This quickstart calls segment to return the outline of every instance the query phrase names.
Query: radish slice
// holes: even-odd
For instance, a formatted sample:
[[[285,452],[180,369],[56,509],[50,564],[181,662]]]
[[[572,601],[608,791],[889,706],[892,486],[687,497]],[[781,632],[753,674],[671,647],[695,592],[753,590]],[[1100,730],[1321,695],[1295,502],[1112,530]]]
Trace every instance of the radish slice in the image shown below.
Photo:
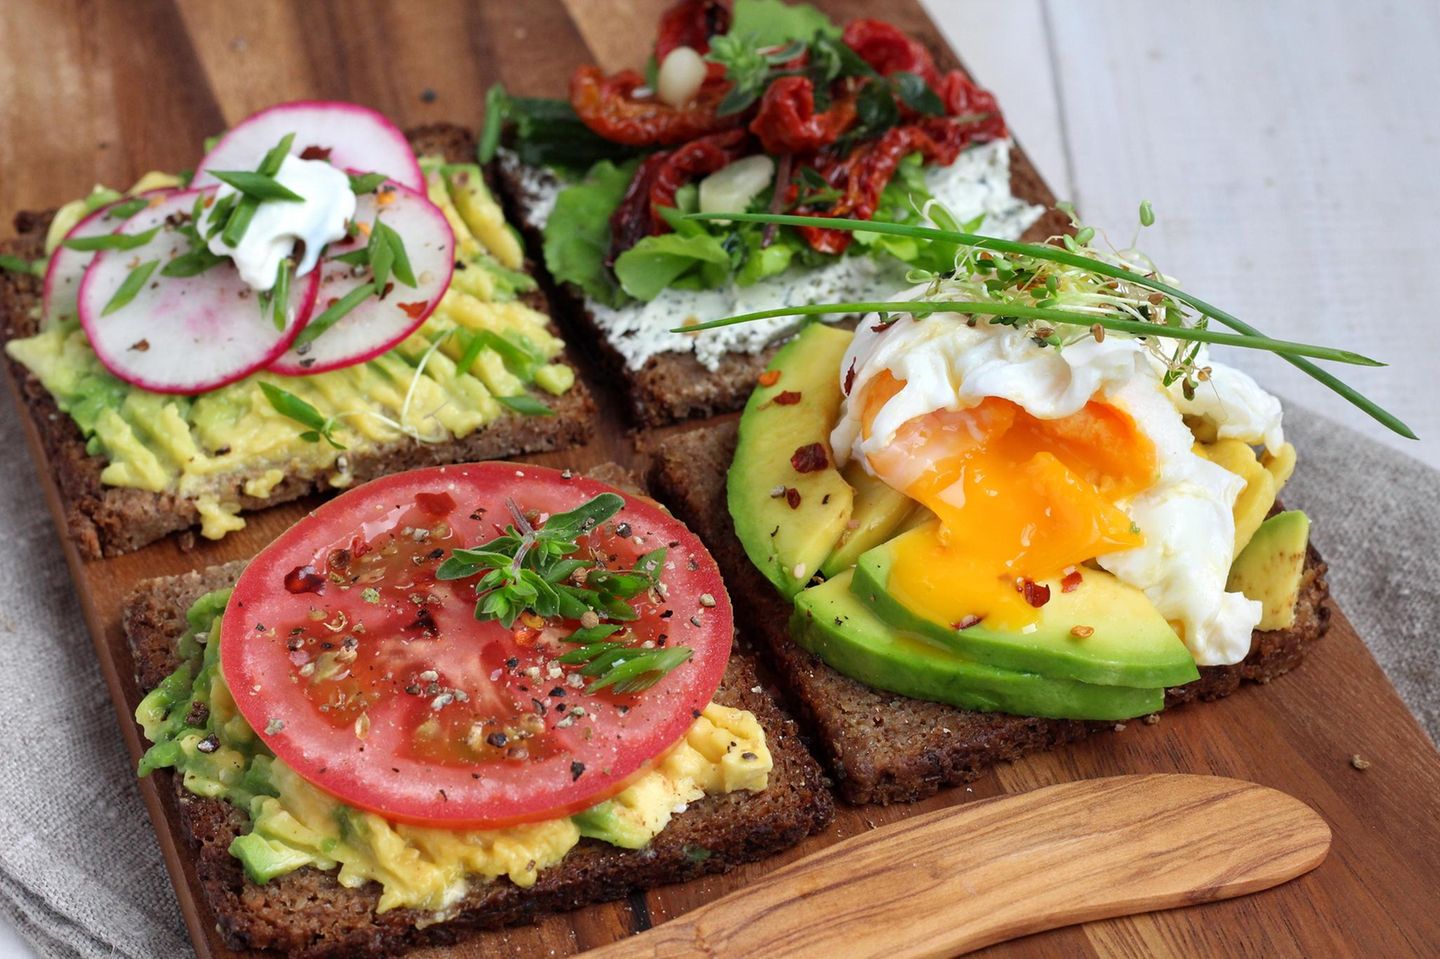
[[[211,170],[254,170],[267,152],[275,147],[286,134],[296,133],[290,152],[308,159],[326,159],[340,169],[382,173],[404,186],[424,190],[424,178],[411,146],[402,131],[376,111],[350,102],[300,101],[270,107],[250,116],[228,131],[198,165],[192,186],[198,188],[219,184]]]
[[[401,236],[417,285],[413,289],[392,275],[388,292],[383,298],[369,297],[312,340],[295,346],[269,368],[286,375],[312,374],[360,363],[385,352],[411,334],[432,313],[449,286],[454,265],[455,237],[443,212],[423,194],[389,182],[375,193],[359,196],[354,222],[368,228],[377,217]],[[314,320],[319,320],[324,310],[373,278],[369,268],[352,266],[332,258],[361,247],[355,238],[331,244],[322,263],[320,289]]]
[[[219,388],[269,364],[286,350],[311,314],[319,286],[320,270],[292,281],[284,329],[277,329],[270,312],[262,310],[256,295],[227,260],[190,277],[166,277],[156,268],[131,300],[105,315],[106,308],[137,267],[155,260],[162,266],[190,249],[189,241],[177,228],[190,218],[196,198],[213,196],[213,190],[179,190],[127,220],[116,232],[136,236],[158,226],[160,231],[145,245],[136,249],[99,251],[86,271],[77,296],[80,321],[100,361],[117,377],[151,392],[195,394]]]
[[[44,315],[48,324],[76,316],[78,292],[84,273],[96,255],[95,251],[72,250],[64,245],[65,241],[113,233],[125,221],[112,215],[117,209],[136,200],[135,196],[129,196],[95,210],[76,223],[51,255],[45,275],[43,297]],[[157,203],[173,191],[165,188],[139,194]]]

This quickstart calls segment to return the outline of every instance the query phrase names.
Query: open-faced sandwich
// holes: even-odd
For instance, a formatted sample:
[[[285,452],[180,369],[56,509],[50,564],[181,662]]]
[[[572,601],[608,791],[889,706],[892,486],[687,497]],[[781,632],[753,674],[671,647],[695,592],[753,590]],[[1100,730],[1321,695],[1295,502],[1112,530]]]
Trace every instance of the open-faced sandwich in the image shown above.
[[[1244,373],[1210,360],[1210,344],[1273,350],[1330,384],[1400,432],[1406,428],[1305,357],[1374,364],[1351,353],[1264,338],[1234,317],[1180,290],[1139,253],[1099,248],[1089,227],[1036,245],[942,229],[851,221],[846,226],[912,237],[950,265],[863,318],[855,331],[816,322],[778,352],[761,375],[737,426],[708,426],[661,445],[655,482],[716,550],[735,590],[756,598],[748,607],[848,797],[860,801],[908,800],[973,776],[989,764],[1182,702],[1227,695],[1244,679],[1266,682],[1297,664],[1328,623],[1324,567],[1308,544],[1309,519],[1279,507],[1276,496],[1296,465],[1295,450],[1283,440],[1281,405]],[[827,315],[828,304],[790,308]],[[733,213],[759,223],[776,217]]]
[[[740,408],[776,339],[797,329],[798,317],[784,316],[703,336],[670,336],[669,327],[744,311],[815,302],[862,301],[894,291],[914,266],[933,268],[926,245],[901,237],[769,224],[682,220],[691,211],[763,210],[912,224],[930,199],[940,200],[959,221],[1003,237],[1044,236],[1059,229],[1031,200],[1048,195],[1028,167],[1013,191],[1007,126],[994,97],[958,70],[941,71],[925,45],[883,20],[857,18],[842,27],[811,6],[768,0],[682,0],[662,15],[649,68],[606,75],[597,66],[581,66],[572,74],[569,101],[509,97],[499,88],[491,93],[480,156],[498,148],[500,176],[523,224],[543,246],[546,267],[577,299],[578,310],[629,392],[636,418],[649,425]]]
[[[240,512],[406,468],[552,448],[580,439],[591,408],[527,270],[519,237],[507,224],[474,159],[474,141],[462,128],[438,126],[403,134],[375,112],[351,104],[304,102],[278,106],[249,117],[212,143],[193,175],[148,174],[124,194],[101,188],[49,215],[20,215],[20,239],[9,245],[0,296],[6,342],[62,493],[71,534],[86,555],[113,555],[195,525],[211,539],[243,525]]]
[[[150,690],[135,714],[151,744],[139,771],[174,770],[181,819],[198,855],[197,872],[219,928],[233,946],[309,956],[391,954],[406,944],[450,941],[466,930],[499,926],[762,858],[824,826],[832,808],[819,771],[732,645],[732,606],[714,561],[697,537],[651,500],[567,471],[496,462],[410,471],[359,486],[312,512],[249,562],[141,585],[124,613],[140,686]]]

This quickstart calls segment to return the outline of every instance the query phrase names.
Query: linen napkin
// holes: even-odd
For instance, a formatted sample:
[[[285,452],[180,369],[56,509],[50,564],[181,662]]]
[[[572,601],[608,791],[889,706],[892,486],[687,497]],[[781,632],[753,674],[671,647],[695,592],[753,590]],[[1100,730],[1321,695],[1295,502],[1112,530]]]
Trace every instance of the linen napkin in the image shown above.
[[[0,417],[0,448],[11,450],[0,488],[0,639],[8,655],[0,679],[0,911],[47,959],[184,956],[191,949],[80,612],[20,430],[14,406],[7,402]],[[1287,504],[1311,513],[1313,538],[1330,563],[1334,593],[1404,698],[1433,736],[1440,736],[1440,621],[1440,473],[1291,403],[1287,405],[1286,428],[1301,453],[1300,469],[1283,495]]]

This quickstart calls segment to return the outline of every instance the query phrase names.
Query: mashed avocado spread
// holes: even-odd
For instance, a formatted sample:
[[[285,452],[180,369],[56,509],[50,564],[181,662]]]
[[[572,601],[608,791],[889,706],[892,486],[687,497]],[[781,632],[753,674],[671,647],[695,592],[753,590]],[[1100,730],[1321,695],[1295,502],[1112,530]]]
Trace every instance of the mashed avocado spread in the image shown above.
[[[646,846],[686,804],[708,795],[765,790],[772,764],[763,729],[751,713],[712,703],[655,766],[613,797],[572,816],[492,830],[460,830],[391,823],[376,814],[349,807],[305,781],[266,748],[236,709],[219,669],[220,621],[230,590],[218,590],[199,599],[186,614],[190,628],[179,642],[182,664],[141,701],[135,716],[152,745],[139,764],[141,776],[159,768],[174,768],[191,794],[226,800],[249,814],[251,830],[233,841],[229,851],[241,861],[250,879],[260,884],[304,866],[335,871],[339,883],[351,889],[372,881],[383,887],[377,909],[412,908],[441,916],[464,896],[471,877],[487,881],[504,876],[521,888],[534,885],[540,871],[561,861],[583,836],[633,850]]]
[[[108,460],[100,478],[107,485],[176,493],[195,502],[202,518],[202,534],[215,540],[243,526],[241,496],[264,500],[286,477],[323,478],[331,487],[349,484],[351,455],[407,439],[439,443],[461,438],[510,411],[505,399],[527,395],[529,386],[560,396],[574,385],[574,371],[555,361],[564,344],[549,332],[546,317],[523,303],[518,296],[535,288],[535,281],[521,270],[524,253],[475,165],[449,165],[422,159],[429,198],[443,210],[457,237],[457,270],[438,308],[414,334],[382,356],[356,366],[299,378],[262,373],[194,398],[152,393],[118,380],[103,367],[74,317],[49,318],[38,334],[9,342],[6,352],[29,369],[86,436],[88,452]],[[346,450],[300,438],[304,427],[273,408],[259,386],[264,380],[293,393],[336,421],[335,437]],[[76,220],[99,193],[65,207]],[[47,253],[63,238],[51,232]],[[161,182],[151,174],[137,188]]]

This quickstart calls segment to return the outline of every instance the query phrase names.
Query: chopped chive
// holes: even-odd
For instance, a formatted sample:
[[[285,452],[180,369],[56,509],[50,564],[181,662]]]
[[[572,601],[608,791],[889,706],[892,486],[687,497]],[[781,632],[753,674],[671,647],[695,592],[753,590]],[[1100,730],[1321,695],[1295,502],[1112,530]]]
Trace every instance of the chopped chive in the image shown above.
[[[141,247],[150,242],[160,231],[162,226],[158,225],[139,234],[114,233],[96,236],[78,237],[65,240],[62,245],[69,249],[88,252],[106,250],[129,250]]]
[[[210,171],[213,176],[234,188],[242,194],[262,200],[270,200],[294,202],[302,202],[305,198],[286,187],[273,177],[250,171]]]
[[[693,332],[763,319],[801,315],[862,314],[887,311],[901,313],[925,314],[947,312],[1013,317],[1088,327],[1099,325],[1107,329],[1143,336],[1149,336],[1266,350],[1284,355],[1308,356],[1361,366],[1385,366],[1380,362],[1350,351],[1251,335],[1226,333],[1195,327],[1178,327],[1059,309],[1049,309],[1015,303],[959,300],[918,301],[854,302],[790,306],[738,315],[692,326],[675,328],[670,332]]]
[[[192,250],[169,261],[160,271],[164,277],[189,277],[201,274],[218,264],[224,262],[225,258],[215,254],[203,246],[197,246]]]
[[[346,448],[337,442],[331,434],[335,424],[310,403],[290,392],[262,380],[259,385],[267,400],[276,411],[306,427],[307,431],[299,435],[307,442],[318,442],[322,437],[335,449],[342,450]]]
[[[283,331],[286,327],[288,318],[289,292],[291,276],[293,272],[294,265],[291,259],[287,258],[282,260],[277,270],[277,278],[271,294],[271,308],[273,312],[273,321],[277,330]]]
[[[118,202],[112,206],[104,213],[103,218],[121,220],[128,219],[147,207],[150,201],[147,197],[136,197],[129,200]]]
[[[372,172],[363,174],[350,175],[349,179],[352,192],[358,195],[371,194],[389,178],[384,174]]]
[[[403,284],[411,288],[417,288],[417,280],[413,272],[404,244],[403,239],[397,231],[385,224],[381,223],[377,216],[376,224],[377,228],[383,226],[385,239],[393,254],[393,271],[396,278]]]
[[[526,394],[521,394],[513,396],[500,396],[496,398],[499,402],[515,412],[528,416],[555,416],[554,412],[544,403]]]
[[[389,280],[394,259],[394,250],[385,237],[385,232],[388,228],[383,225],[377,217],[372,227],[366,248],[375,287],[382,296]]]
[[[481,352],[487,345],[486,340],[476,332],[470,335],[464,350],[456,365],[458,376],[468,373]]]
[[[378,291],[374,283],[365,283],[355,288],[308,323],[295,340],[296,347],[303,346],[313,341],[342,319],[366,299]]]
[[[101,316],[106,316],[122,308],[131,302],[143,287],[158,266],[160,261],[156,259],[145,262],[132,269],[102,310]]]
[[[242,194],[222,232],[222,239],[224,243],[233,248],[238,246],[258,209],[260,201],[255,197]]]
[[[17,273],[29,273],[33,272],[31,264],[27,261],[19,257],[7,254],[0,254],[0,270],[4,270]]]

